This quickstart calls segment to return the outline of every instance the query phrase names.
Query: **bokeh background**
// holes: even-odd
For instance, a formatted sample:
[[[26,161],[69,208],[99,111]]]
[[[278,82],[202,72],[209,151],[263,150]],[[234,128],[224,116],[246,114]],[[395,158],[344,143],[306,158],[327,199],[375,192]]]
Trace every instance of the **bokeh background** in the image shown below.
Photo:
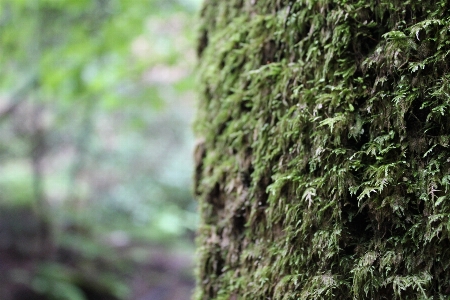
[[[131,299],[136,300],[189,299],[193,288],[194,240],[197,221],[196,204],[191,195],[192,151],[194,140],[191,131],[191,122],[194,114],[195,22],[201,0],[0,0],[0,298],[6,300],[61,299],[74,300]]]

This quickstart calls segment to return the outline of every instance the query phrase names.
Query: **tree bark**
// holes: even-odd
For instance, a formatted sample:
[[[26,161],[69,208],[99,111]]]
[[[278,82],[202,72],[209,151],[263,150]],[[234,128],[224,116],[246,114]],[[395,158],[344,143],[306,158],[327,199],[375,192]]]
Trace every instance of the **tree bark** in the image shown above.
[[[195,128],[199,141],[196,151],[195,192],[200,204],[201,222],[198,239],[199,247],[198,280],[194,299],[445,299],[450,293],[450,198],[449,119],[450,93],[449,55],[450,51],[450,1],[435,1],[261,0],[206,0],[202,10],[198,47],[200,100]]]

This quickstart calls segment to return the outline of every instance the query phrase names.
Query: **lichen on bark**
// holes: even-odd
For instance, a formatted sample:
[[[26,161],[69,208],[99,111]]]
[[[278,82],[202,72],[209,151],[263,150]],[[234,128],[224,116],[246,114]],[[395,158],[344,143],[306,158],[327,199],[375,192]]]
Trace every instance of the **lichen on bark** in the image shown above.
[[[450,75],[449,71],[450,35],[450,1],[262,0],[206,0],[202,9],[198,43],[200,96],[195,129],[199,142],[196,152],[195,193],[200,202],[201,220],[198,239],[198,280],[194,299],[446,299],[450,293],[450,198],[450,150]]]

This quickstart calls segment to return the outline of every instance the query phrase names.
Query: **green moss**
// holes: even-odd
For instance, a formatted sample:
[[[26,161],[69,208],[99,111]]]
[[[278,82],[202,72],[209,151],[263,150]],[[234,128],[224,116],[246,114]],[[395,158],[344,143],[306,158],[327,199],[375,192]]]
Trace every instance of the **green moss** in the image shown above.
[[[202,10],[199,45],[199,83],[200,99],[195,129],[202,142],[198,146],[195,190],[201,206],[202,222],[198,240],[199,246],[198,283],[194,299],[444,299],[450,292],[450,245],[449,241],[450,133],[450,76],[448,58],[450,51],[450,4],[446,1],[347,1],[343,0],[289,1],[228,1],[208,0]]]

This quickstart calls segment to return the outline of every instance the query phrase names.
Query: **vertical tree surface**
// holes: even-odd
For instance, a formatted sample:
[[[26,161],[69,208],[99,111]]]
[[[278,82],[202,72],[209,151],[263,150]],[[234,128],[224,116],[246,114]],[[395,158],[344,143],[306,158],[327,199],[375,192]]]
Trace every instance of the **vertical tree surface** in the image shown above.
[[[198,283],[194,299],[448,299],[450,292],[450,150],[450,72],[450,1],[346,0],[206,0],[202,11],[198,52],[201,96],[195,129],[200,139],[196,150],[196,176],[195,192],[200,202],[202,220],[199,235]]]

